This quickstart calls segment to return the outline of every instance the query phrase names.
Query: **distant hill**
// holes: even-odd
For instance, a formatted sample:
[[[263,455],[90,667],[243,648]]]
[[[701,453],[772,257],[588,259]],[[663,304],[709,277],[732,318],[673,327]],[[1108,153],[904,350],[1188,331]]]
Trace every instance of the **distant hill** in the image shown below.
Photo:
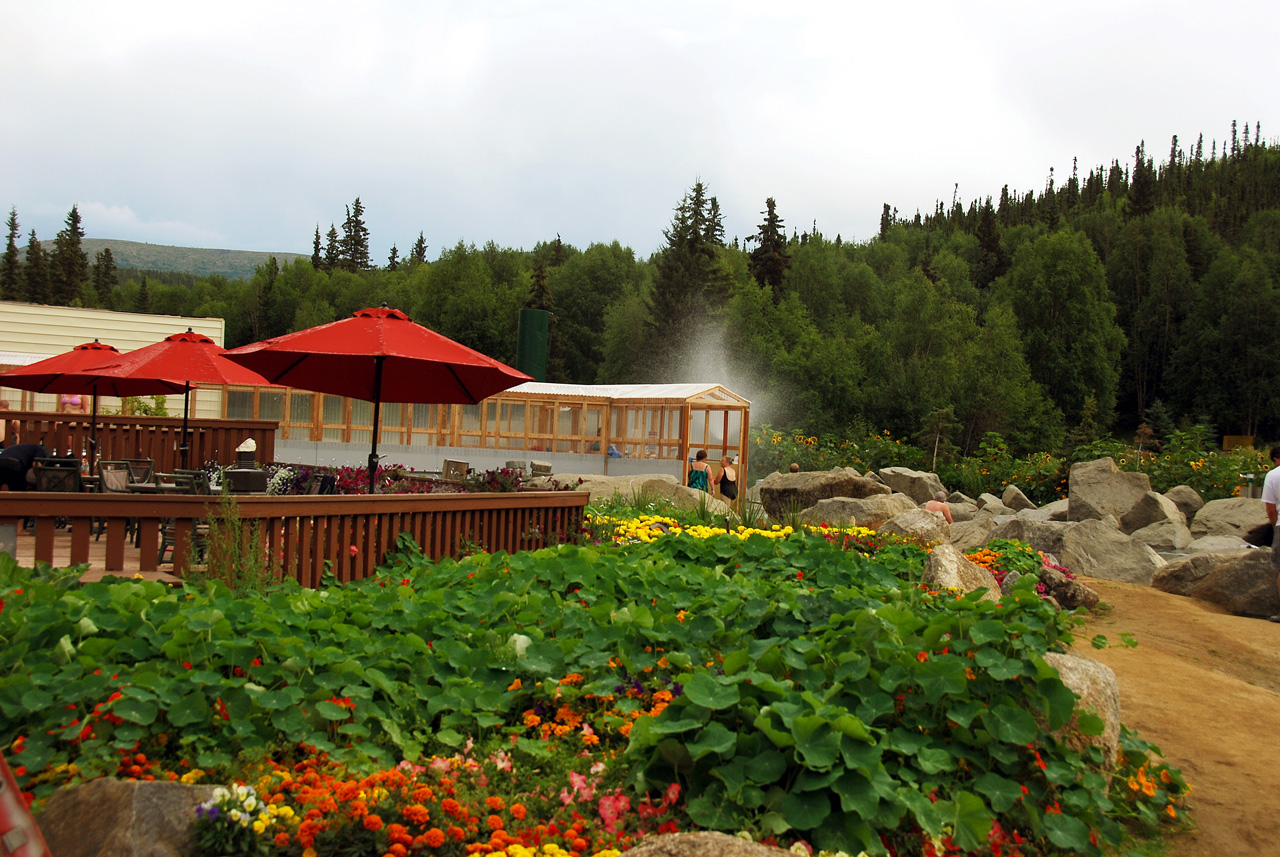
[[[282,252],[267,252],[179,247],[121,240],[89,238],[82,239],[82,247],[92,264],[98,252],[105,248],[110,248],[117,268],[180,272],[203,276],[218,274],[233,279],[246,279],[273,255],[281,266],[305,254]],[[52,251],[53,241],[41,242],[47,254]],[[25,263],[25,246],[21,251]]]

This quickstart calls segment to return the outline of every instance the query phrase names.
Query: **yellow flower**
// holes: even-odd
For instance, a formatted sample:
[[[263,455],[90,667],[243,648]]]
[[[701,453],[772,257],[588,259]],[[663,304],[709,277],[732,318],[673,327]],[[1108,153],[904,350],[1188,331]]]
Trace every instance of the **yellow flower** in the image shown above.
[[[303,851],[302,857],[318,857],[317,851],[313,848],[309,847]]]

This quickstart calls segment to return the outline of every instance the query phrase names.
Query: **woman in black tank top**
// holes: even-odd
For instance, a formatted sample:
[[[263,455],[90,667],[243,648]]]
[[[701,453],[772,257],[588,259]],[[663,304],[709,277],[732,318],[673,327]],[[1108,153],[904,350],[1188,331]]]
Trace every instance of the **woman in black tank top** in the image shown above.
[[[721,470],[714,481],[721,495],[731,502],[736,500],[738,495],[738,489],[736,468],[732,466],[729,458],[726,456],[721,459]]]

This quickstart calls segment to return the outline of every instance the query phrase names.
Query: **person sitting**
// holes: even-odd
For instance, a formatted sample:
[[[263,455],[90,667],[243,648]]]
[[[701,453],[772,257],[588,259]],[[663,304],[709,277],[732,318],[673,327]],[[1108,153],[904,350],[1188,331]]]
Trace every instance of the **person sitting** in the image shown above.
[[[948,524],[954,523],[953,517],[948,505],[946,493],[939,491],[934,494],[932,499],[926,503],[924,507],[926,511],[941,513]]]
[[[707,453],[705,449],[697,452],[688,472],[687,481],[688,487],[704,491],[709,491],[709,473],[710,469],[707,463]]]
[[[721,469],[715,478],[714,482],[720,494],[731,503],[737,500],[738,494],[737,472],[730,459],[727,455],[722,457],[720,461]]]
[[[50,458],[50,451],[41,444],[14,444],[0,451],[0,490],[25,491],[34,485],[34,463],[37,458]]]

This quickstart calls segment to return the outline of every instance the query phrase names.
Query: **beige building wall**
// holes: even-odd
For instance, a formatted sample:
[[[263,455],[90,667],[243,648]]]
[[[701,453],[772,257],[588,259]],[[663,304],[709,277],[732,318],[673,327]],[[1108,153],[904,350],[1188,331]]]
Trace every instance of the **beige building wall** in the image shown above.
[[[221,318],[204,318],[117,312],[99,309],[51,306],[20,302],[0,301],[0,372],[69,351],[77,345],[95,340],[112,345],[123,353],[158,342],[170,335],[191,329],[210,338],[220,346],[225,346],[225,321]],[[56,408],[56,395],[36,394],[5,387],[0,377],[0,398],[7,400],[11,408],[53,412]],[[222,409],[220,390],[192,390],[191,417],[220,418]],[[166,397],[166,406],[171,416],[182,416],[181,396]],[[113,397],[103,397],[99,403],[100,410],[118,410],[121,402]]]

